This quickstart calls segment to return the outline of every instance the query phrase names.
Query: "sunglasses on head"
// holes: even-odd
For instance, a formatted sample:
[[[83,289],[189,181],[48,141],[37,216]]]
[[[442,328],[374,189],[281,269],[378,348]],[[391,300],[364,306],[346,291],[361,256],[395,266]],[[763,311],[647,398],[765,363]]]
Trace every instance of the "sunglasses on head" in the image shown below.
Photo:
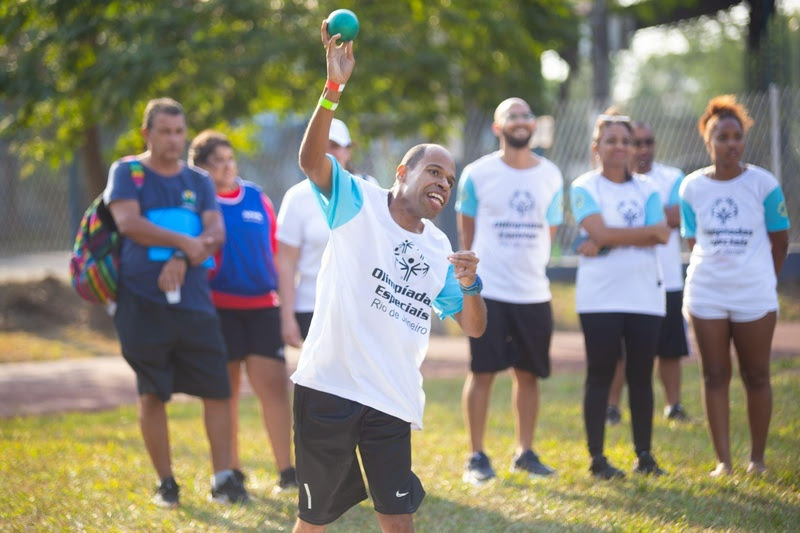
[[[620,115],[614,115],[602,114],[598,116],[598,120],[605,122],[631,122],[630,116]]]
[[[505,121],[516,121],[520,120],[529,121],[534,119],[535,115],[531,112],[525,113],[510,113],[505,116]]]

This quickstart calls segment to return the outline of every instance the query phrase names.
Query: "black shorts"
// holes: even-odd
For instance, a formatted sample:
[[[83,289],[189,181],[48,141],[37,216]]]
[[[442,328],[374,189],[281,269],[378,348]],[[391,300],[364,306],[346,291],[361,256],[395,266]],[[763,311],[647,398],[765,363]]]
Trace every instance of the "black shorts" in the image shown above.
[[[683,293],[682,289],[677,291],[670,291],[666,293],[666,298],[667,312],[661,326],[658,344],[656,353],[658,357],[667,358],[677,358],[688,356],[689,352],[685,320],[682,313]]]
[[[498,372],[511,367],[528,371],[541,378],[549,377],[551,371],[549,351],[553,328],[553,321],[550,302],[531,304],[514,304],[485,299],[487,310],[487,325],[485,333],[479,338],[469,338],[471,353],[471,371],[477,373]]]
[[[124,358],[136,373],[138,394],[154,394],[162,401],[167,402],[175,391],[205,398],[230,398],[230,390],[225,349],[217,314],[172,308],[146,300],[120,286],[117,298],[117,308],[114,319]]]
[[[226,346],[229,362],[243,359],[249,355],[257,355],[281,360],[285,360],[283,343],[281,335],[280,312],[278,307],[271,308],[249,309],[240,310],[236,309],[216,309],[220,319],[222,332]]]
[[[411,469],[410,423],[345,398],[301,386],[294,385],[294,432],[297,478],[299,485],[298,515],[304,521],[314,525],[325,525],[334,521],[349,509],[367,498],[364,482],[356,452],[357,447],[366,474],[375,509],[378,513],[390,515],[415,513],[426,494],[420,481]]]
[[[313,315],[313,312],[296,312],[295,315],[297,321],[300,329],[300,333],[303,339],[307,337]]]

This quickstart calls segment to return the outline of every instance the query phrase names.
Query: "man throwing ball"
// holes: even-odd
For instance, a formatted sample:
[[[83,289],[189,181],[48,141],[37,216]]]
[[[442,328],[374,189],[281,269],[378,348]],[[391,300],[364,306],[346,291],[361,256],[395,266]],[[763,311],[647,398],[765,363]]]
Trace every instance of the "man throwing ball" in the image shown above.
[[[294,402],[295,440],[299,489],[299,514],[295,532],[320,531],[367,496],[356,453],[358,447],[382,531],[413,531],[413,515],[426,493],[411,467],[410,429],[421,429],[425,397],[419,368],[428,347],[431,312],[454,318],[469,336],[481,336],[486,326],[486,311],[480,292],[482,285],[476,274],[478,259],[470,250],[453,253],[447,237],[430,222],[445,207],[455,184],[455,164],[448,150],[436,144],[422,144],[410,149],[397,168],[395,184],[387,191],[353,176],[325,153],[330,125],[343,87],[355,66],[352,41],[337,47],[338,35],[329,36],[326,21],[320,30],[326,51],[328,81],[302,141],[298,163],[311,181],[317,200],[332,231],[319,276],[314,315],[297,369],[291,378],[296,385]]]

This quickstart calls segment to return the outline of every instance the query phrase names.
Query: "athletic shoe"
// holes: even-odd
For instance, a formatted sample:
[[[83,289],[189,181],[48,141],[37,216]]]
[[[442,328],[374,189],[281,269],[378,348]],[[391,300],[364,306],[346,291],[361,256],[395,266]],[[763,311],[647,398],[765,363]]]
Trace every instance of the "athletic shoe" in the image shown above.
[[[472,454],[465,467],[465,471],[462,477],[463,481],[477,485],[482,484],[497,476],[491,466],[489,458],[483,451]]]
[[[245,481],[246,477],[244,473],[240,470],[238,469],[232,469],[233,475],[237,482],[243,485]]]
[[[667,419],[684,422],[688,422],[692,420],[691,419],[686,412],[683,407],[679,402],[674,405],[670,406],[665,406],[664,411],[664,415]]]
[[[606,420],[609,425],[618,425],[621,421],[621,412],[617,406],[608,405],[606,413]]]
[[[545,477],[555,474],[555,470],[542,463],[537,455],[531,450],[529,449],[524,452],[513,459],[511,470],[512,472],[519,471],[523,471],[529,473],[530,476]]]
[[[218,486],[212,486],[211,492],[209,498],[213,502],[225,504],[243,504],[249,502],[249,496],[242,482],[238,481],[235,474],[230,474],[225,480],[225,482]]]
[[[176,508],[179,504],[179,487],[173,476],[168,476],[162,480],[157,488],[153,500],[159,507],[168,508]]]
[[[594,477],[601,479],[608,480],[619,478],[620,479],[625,477],[625,473],[621,470],[616,468],[610,464],[605,456],[601,455],[594,456],[589,470]]]
[[[279,480],[278,487],[280,491],[297,488],[298,486],[296,471],[294,467],[290,466],[279,473]]]
[[[666,475],[666,471],[662,470],[648,451],[639,452],[634,462],[633,471],[637,473],[657,476]]]

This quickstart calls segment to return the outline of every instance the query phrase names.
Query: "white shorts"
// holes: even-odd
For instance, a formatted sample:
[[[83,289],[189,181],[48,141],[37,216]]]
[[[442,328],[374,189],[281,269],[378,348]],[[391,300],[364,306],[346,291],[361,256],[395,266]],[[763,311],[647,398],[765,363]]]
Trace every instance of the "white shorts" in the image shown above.
[[[774,309],[741,311],[728,309],[722,306],[716,305],[706,305],[686,304],[683,309],[683,313],[688,319],[690,315],[696,318],[707,320],[726,319],[736,323],[752,322],[761,319],[769,313],[778,310]]]

